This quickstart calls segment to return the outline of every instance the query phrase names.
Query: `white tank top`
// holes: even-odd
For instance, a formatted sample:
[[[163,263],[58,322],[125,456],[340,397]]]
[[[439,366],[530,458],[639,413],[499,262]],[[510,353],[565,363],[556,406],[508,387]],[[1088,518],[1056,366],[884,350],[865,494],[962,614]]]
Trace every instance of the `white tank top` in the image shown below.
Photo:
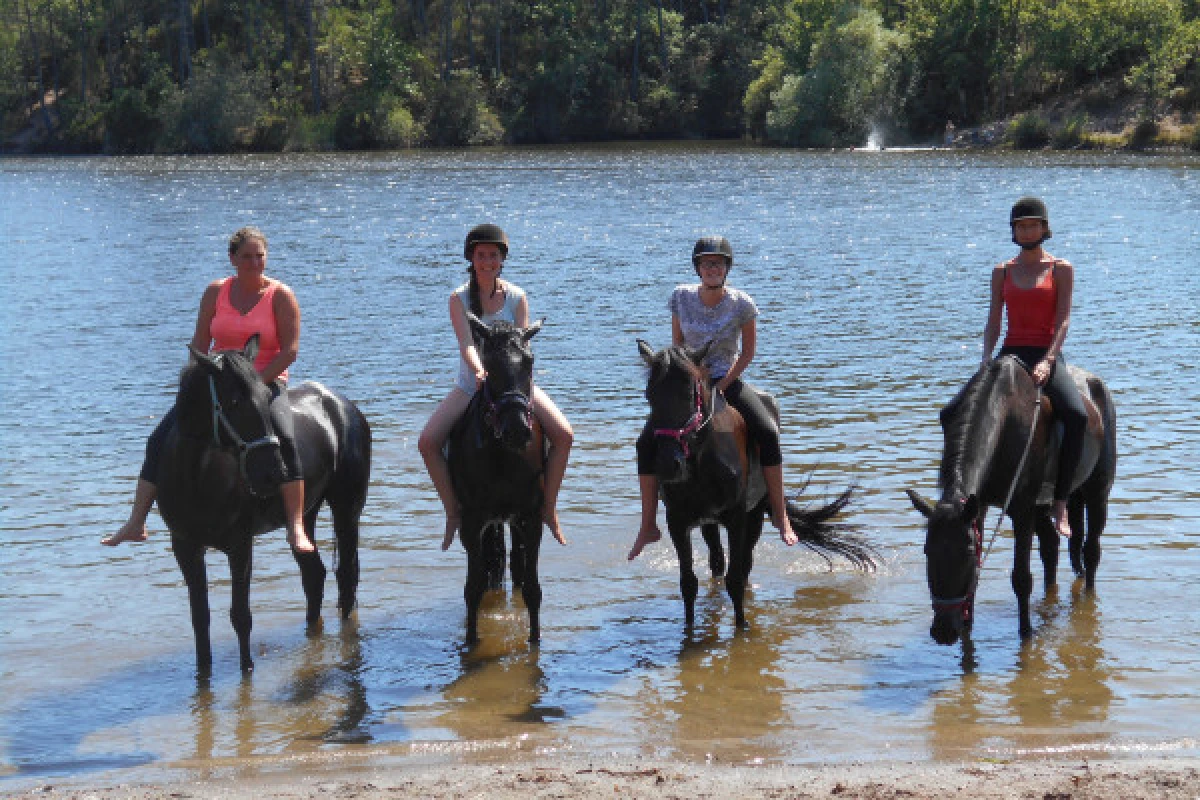
[[[517,308],[520,301],[525,295],[524,291],[509,281],[504,281],[502,285],[506,295],[504,304],[499,310],[492,314],[484,314],[480,319],[485,323],[490,323],[497,320],[503,320],[515,325]],[[459,369],[456,381],[456,386],[469,395],[473,395],[476,390],[475,374],[460,354]],[[454,293],[462,304],[464,310],[470,311],[469,282],[457,288]]]

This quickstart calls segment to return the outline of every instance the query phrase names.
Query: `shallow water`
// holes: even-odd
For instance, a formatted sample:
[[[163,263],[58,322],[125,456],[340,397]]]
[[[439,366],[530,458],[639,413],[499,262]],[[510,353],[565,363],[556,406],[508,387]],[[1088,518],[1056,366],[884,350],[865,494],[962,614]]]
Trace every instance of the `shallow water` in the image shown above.
[[[1030,754],[1198,753],[1200,611],[1194,601],[1200,448],[1196,418],[1200,224],[1200,159],[1119,155],[814,154],[730,146],[672,145],[282,157],[7,160],[0,163],[0,298],[0,687],[0,788],[58,778],[210,774],[302,759],[494,760],[558,754],[799,765],[845,759],[1003,759]],[[361,609],[346,623],[327,607],[323,632],[306,637],[298,576],[280,531],[259,540],[252,596],[256,673],[242,679],[228,613],[228,569],[217,554],[209,555],[215,663],[211,682],[196,682],[185,593],[160,519],[148,544],[110,550],[97,543],[125,517],[146,435],[170,404],[203,285],[228,271],[223,242],[234,228],[252,221],[271,236],[269,271],[296,288],[303,310],[302,350],[292,380],[319,379],[356,399],[373,424],[376,457],[362,538]],[[1076,263],[1079,284],[1066,357],[1106,377],[1117,399],[1121,456],[1096,594],[1083,595],[1062,563],[1057,591],[1034,590],[1034,639],[1018,642],[1007,527],[984,570],[972,647],[937,647],[929,638],[921,521],[901,491],[910,485],[932,495],[941,439],[935,412],[977,365],[989,266],[1008,255],[1007,206],[1024,192],[1045,196],[1053,214],[1052,252]],[[781,400],[788,483],[814,497],[860,485],[855,517],[888,557],[879,573],[862,575],[765,536],[757,551],[747,633],[737,634],[724,590],[702,577],[695,637],[684,638],[674,555],[664,542],[630,565],[624,559],[638,517],[632,446],[644,411],[635,336],[667,343],[669,288],[690,278],[688,254],[697,234],[725,232],[738,252],[730,282],[752,293],[761,308],[759,354],[747,375]],[[539,380],[571,418],[577,439],[560,507],[571,546],[543,545],[543,644],[530,650],[520,598],[489,596],[476,650],[463,650],[462,550],[441,553],[439,508],[414,447],[421,424],[451,382],[455,354],[445,298],[462,277],[461,237],[472,223],[497,220],[513,239],[505,276],[526,288],[547,326],[535,341]]]

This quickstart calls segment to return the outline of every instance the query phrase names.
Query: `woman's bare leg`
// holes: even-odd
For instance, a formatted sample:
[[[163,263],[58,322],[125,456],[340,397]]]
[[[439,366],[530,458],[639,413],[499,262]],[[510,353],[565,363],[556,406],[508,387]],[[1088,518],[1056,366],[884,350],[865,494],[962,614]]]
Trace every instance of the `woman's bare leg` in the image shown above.
[[[793,530],[787,512],[783,484],[782,469],[781,465],[762,467],[767,489],[772,519],[780,533],[781,538],[786,545],[791,546],[797,543],[798,539]]]
[[[565,545],[567,541],[561,530],[557,512],[557,499],[564,477],[573,440],[573,430],[565,417],[545,392],[535,385],[533,389],[533,405],[534,411],[550,443],[545,470],[545,491],[543,511],[543,519],[554,537],[559,543]]]
[[[444,446],[453,427],[465,412],[472,398],[463,391],[455,388],[440,402],[419,437],[418,446],[432,481],[446,513],[445,530],[441,548],[446,551],[452,543],[461,521],[460,507],[454,493],[453,486],[444,452]]]
[[[149,513],[156,499],[157,489],[156,485],[139,477],[135,492],[135,496],[129,518],[116,533],[102,539],[101,544],[109,546],[116,546],[124,542],[144,542],[148,537],[146,529],[146,521]]]
[[[637,537],[627,557],[631,561],[638,557],[646,545],[659,541],[663,537],[657,525],[658,487],[658,477],[652,474],[638,475],[641,504],[641,522]]]
[[[305,529],[303,520],[304,504],[304,482],[302,478],[281,484],[280,491],[284,507],[287,530],[287,541],[290,547],[300,553],[310,553],[315,552],[315,546],[309,537]]]

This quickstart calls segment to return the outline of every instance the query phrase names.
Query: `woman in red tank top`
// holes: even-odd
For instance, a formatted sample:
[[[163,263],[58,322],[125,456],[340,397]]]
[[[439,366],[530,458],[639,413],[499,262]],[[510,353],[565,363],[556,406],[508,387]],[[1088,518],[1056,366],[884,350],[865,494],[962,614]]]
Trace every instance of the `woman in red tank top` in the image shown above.
[[[297,552],[311,552],[315,549],[303,526],[304,482],[292,431],[291,414],[286,395],[287,368],[293,363],[298,353],[300,310],[294,294],[287,285],[266,276],[267,240],[258,228],[244,227],[235,232],[229,241],[228,254],[236,275],[213,281],[203,293],[191,346],[202,352],[241,349],[252,335],[260,335],[260,347],[255,366],[264,382],[272,386],[275,396],[271,404],[271,414],[281,445],[288,480],[280,488],[287,520],[288,542]],[[174,423],[175,412],[173,408],[151,435],[136,490],[130,517],[117,533],[101,540],[103,544],[114,546],[126,541],[141,542],[147,539],[145,523],[157,495],[155,483],[160,446]]]
[[[1013,242],[1021,247],[1021,252],[1013,259],[996,266],[992,271],[990,309],[984,333],[982,366],[987,367],[1000,334],[1003,315],[1008,317],[1006,335],[999,356],[1012,354],[1021,359],[1030,370],[1034,381],[1051,400],[1055,415],[1063,422],[1064,430],[1052,510],[1055,527],[1062,536],[1071,536],[1066,508],[1072,480],[1081,456],[1088,414],[1062,357],[1062,348],[1069,328],[1075,268],[1070,263],[1047,253],[1041,245],[1051,236],[1046,206],[1039,198],[1025,197],[1017,201],[1009,214]]]

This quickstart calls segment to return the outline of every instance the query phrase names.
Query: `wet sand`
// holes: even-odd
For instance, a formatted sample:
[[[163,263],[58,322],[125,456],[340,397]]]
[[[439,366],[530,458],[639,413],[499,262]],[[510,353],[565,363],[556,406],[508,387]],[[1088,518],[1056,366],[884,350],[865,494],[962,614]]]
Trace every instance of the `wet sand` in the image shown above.
[[[507,765],[394,767],[365,765],[300,774],[280,763],[278,773],[173,783],[57,786],[50,783],[0,797],[87,800],[140,800],[152,798],[221,798],[225,800],[267,800],[279,798],[379,800],[397,798],[487,798],[493,800],[540,798],[593,798],[632,797],[667,798],[940,798],[1068,800],[1188,799],[1200,798],[1200,758],[1091,761],[1079,760],[957,764],[933,763],[902,763],[805,767],[777,767],[657,764],[646,762],[592,762]]]

